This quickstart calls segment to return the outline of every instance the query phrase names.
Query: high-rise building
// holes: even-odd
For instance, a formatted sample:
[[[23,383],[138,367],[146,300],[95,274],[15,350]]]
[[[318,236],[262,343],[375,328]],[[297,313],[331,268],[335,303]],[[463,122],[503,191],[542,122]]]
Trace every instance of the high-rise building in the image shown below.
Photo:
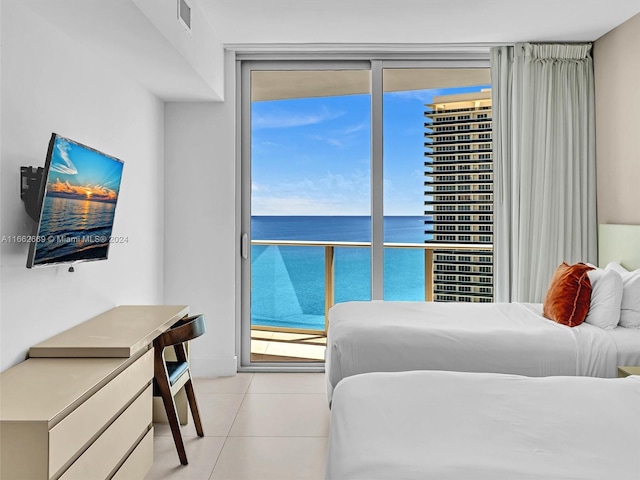
[[[492,144],[492,104],[490,88],[476,93],[467,93],[435,97],[425,112],[425,215],[428,219],[425,223],[426,242],[457,244],[493,244],[493,167]],[[491,250],[434,250],[434,301],[489,302],[493,301],[493,255]]]

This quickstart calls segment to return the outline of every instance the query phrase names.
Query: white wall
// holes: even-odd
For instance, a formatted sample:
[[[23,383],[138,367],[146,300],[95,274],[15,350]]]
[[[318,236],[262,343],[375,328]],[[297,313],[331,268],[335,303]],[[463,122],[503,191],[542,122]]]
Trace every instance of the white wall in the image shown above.
[[[208,333],[192,343],[193,372],[197,375],[234,375],[238,365],[235,357],[236,321],[236,284],[239,280],[235,271],[237,256],[235,166],[235,102],[228,100],[223,103],[167,103],[165,109],[165,278],[165,303],[185,303],[190,305],[192,313],[204,313],[207,320]],[[227,53],[225,59],[225,99],[235,99],[234,54]]]
[[[640,224],[640,195],[638,185],[640,178],[640,149],[637,144],[640,131],[640,49],[640,13],[594,42],[594,62],[596,117],[597,197],[599,223]]]
[[[75,273],[68,273],[64,266],[26,270],[27,244],[5,243],[0,245],[0,301],[1,370],[24,359],[29,346],[54,335],[118,304],[145,304],[162,302],[163,296],[163,143],[164,114],[163,103],[121,72],[111,68],[77,42],[39,16],[34,15],[17,0],[3,0],[1,32],[2,45],[1,102],[2,107],[0,164],[1,170],[0,235],[9,236],[31,234],[31,224],[19,196],[19,166],[24,165],[43,166],[50,132],[56,132],[122,159],[125,163],[113,234],[129,237],[128,243],[113,245],[107,261],[78,264]]]
[[[0,93],[2,90],[2,74],[3,70],[2,65],[3,52],[2,42],[0,36]],[[4,115],[0,114],[0,155],[2,151],[2,116]],[[2,283],[0,280],[0,319],[1,321],[2,303]],[[3,8],[2,3],[0,0],[0,27],[2,24],[2,14]],[[2,197],[0,194],[0,219],[1,221],[2,203]],[[0,168],[0,186],[2,186],[2,168]],[[2,112],[2,95],[0,95],[0,112]],[[2,265],[2,250],[0,247],[0,265]],[[1,334],[2,332],[0,327],[0,355],[1,353]],[[0,365],[0,371],[2,368]],[[1,222],[0,225],[1,228]]]
[[[176,0],[132,0],[148,19],[171,44],[183,59],[189,64],[192,74],[198,76],[212,91],[210,100],[223,100],[224,78],[223,73],[224,51],[221,43],[217,38],[197,2],[189,2],[191,9],[191,29],[188,33],[181,23],[176,20]]]

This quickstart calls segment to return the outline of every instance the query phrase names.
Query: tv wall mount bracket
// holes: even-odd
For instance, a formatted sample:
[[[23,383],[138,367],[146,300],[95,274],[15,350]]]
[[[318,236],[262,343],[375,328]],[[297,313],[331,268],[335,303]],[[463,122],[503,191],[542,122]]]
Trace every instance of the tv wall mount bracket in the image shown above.
[[[21,185],[20,196],[25,206],[25,210],[32,219],[37,222],[40,214],[41,205],[40,204],[40,193],[43,185],[44,177],[44,167],[22,167],[20,167]]]

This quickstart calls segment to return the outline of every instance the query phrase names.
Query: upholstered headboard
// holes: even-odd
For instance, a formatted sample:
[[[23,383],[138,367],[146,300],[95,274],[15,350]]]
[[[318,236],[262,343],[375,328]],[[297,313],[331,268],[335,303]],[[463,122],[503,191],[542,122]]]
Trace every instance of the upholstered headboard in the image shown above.
[[[598,266],[604,267],[610,262],[617,262],[629,270],[640,269],[640,225],[630,225],[600,224],[598,232]]]

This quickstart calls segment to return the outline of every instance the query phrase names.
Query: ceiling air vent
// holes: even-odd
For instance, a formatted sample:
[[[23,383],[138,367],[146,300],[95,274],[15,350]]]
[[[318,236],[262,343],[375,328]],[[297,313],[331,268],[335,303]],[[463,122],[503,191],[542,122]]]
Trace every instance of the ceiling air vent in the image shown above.
[[[184,0],[178,0],[178,18],[185,28],[190,31],[191,29],[191,8],[189,4]]]

